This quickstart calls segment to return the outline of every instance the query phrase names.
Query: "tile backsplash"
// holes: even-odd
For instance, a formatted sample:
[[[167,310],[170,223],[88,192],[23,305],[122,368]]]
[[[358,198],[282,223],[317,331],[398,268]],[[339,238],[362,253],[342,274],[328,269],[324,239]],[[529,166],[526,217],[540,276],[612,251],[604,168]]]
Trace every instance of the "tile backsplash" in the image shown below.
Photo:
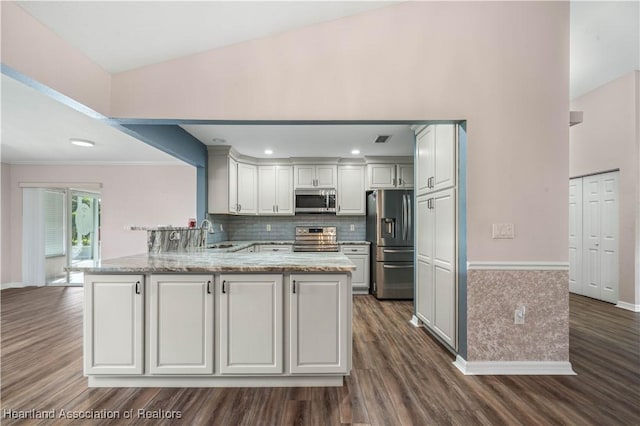
[[[366,220],[364,216],[341,216],[319,215],[273,216],[242,216],[220,215],[210,215],[209,218],[214,225],[215,233],[209,235],[208,243],[214,243],[229,240],[245,241],[250,240],[264,241],[269,240],[295,240],[295,226],[337,226],[337,237],[339,241],[360,240],[366,240]],[[267,225],[271,225],[271,231],[267,232]],[[223,231],[219,231],[222,224]],[[349,229],[354,225],[354,230]]]

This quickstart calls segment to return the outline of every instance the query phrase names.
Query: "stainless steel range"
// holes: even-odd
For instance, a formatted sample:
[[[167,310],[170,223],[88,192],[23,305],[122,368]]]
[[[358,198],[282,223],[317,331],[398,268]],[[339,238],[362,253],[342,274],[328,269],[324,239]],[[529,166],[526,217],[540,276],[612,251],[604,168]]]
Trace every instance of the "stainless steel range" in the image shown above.
[[[338,252],[337,235],[337,231],[335,226],[317,227],[309,227],[297,226],[293,251],[296,252]]]

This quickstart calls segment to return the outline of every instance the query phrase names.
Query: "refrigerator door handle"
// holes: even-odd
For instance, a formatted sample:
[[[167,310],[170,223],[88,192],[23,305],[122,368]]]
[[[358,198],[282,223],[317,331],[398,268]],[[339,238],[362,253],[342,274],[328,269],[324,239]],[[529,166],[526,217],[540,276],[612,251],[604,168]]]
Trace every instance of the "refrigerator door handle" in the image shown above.
[[[411,196],[407,194],[406,196],[407,198],[407,241],[409,238],[409,233],[413,234],[412,227],[412,213]]]
[[[403,194],[402,197],[402,239],[406,241],[407,237],[407,203],[406,194]]]
[[[409,265],[395,265],[383,264],[383,268],[388,269],[406,269],[413,268],[413,264]]]
[[[383,253],[412,253],[415,251],[412,249],[383,249]]]

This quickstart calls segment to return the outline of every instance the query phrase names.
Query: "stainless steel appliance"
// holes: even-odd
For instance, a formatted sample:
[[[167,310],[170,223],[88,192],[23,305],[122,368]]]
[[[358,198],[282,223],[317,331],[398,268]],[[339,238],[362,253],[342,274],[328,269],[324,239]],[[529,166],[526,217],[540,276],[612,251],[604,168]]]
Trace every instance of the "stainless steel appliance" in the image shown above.
[[[380,299],[413,299],[414,293],[414,276],[413,195],[413,190],[377,190],[369,194],[367,198],[367,239],[372,245],[371,273],[373,294]]]
[[[318,227],[298,226],[297,225],[293,251],[296,252],[338,252],[337,235],[337,231],[335,226]]]
[[[336,189],[299,189],[295,191],[295,213],[332,214],[336,213]]]

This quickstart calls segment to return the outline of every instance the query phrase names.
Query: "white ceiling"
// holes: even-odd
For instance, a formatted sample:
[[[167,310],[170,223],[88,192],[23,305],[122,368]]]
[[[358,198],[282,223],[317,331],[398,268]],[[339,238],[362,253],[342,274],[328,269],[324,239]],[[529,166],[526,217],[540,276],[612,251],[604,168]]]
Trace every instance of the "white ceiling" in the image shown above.
[[[352,15],[388,5],[390,1],[191,1],[151,2],[147,1],[72,1],[20,1],[18,5],[111,74],[197,53],[211,49],[233,44]]]
[[[631,71],[640,69],[640,1],[573,1],[571,7],[570,99],[573,99],[614,79]]]
[[[64,164],[72,163],[103,164],[185,164],[169,155],[164,153],[99,121],[73,109],[3,74],[1,81],[1,132],[0,159],[3,163]],[[69,138],[89,139],[97,144],[92,148],[84,148],[75,146],[70,143]]]
[[[225,144],[230,145],[240,153],[258,158],[311,157],[340,157],[347,158],[378,155],[407,156],[412,155],[414,134],[408,125],[333,125],[185,125],[181,127],[207,145],[222,145],[212,140],[216,138],[225,140]],[[378,135],[392,135],[386,144],[376,144],[372,143]],[[265,155],[264,149],[274,150],[272,155]],[[361,150],[359,155],[351,155],[353,149]]]

